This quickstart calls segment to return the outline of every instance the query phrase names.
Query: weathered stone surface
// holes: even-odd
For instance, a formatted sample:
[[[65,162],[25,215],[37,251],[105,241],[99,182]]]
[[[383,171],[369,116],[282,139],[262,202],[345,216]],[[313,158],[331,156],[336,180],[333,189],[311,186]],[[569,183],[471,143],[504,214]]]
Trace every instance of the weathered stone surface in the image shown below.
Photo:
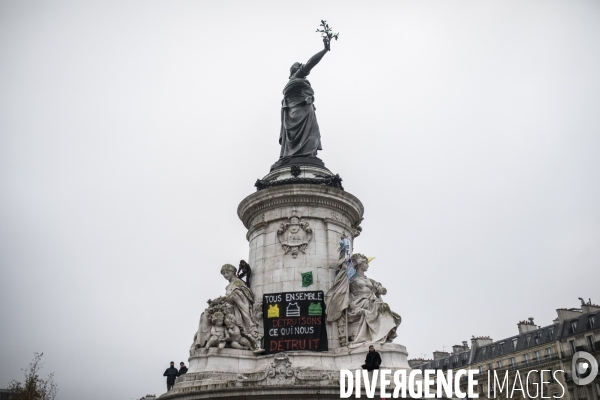
[[[238,351],[211,348],[209,352],[193,351],[190,360],[188,373],[178,378],[174,389],[161,397],[165,399],[171,398],[184,399],[233,398],[271,399],[279,396],[294,397],[306,399],[339,398],[339,369],[355,370],[364,363],[368,349],[367,344],[351,349],[345,347],[323,353],[305,352],[289,352],[272,355],[255,355],[249,351]],[[382,368],[393,370],[408,369],[407,354],[405,346],[387,343],[375,346],[382,356]]]
[[[346,264],[343,265],[342,270],[337,276],[334,284],[325,295],[325,302],[327,306],[327,322],[336,322],[340,331],[340,338],[343,338],[342,345],[355,346],[361,343],[382,343],[391,342],[397,335],[396,331],[401,321],[401,317],[390,309],[389,305],[383,301],[381,296],[387,294],[387,289],[380,283],[367,277],[365,273],[369,267],[368,257],[355,252],[351,257],[352,265],[355,269],[355,276],[351,279],[347,278]]]
[[[238,215],[248,229],[247,238],[249,242],[250,255],[249,259],[255,276],[251,287],[257,299],[261,298],[263,294],[285,291],[301,291],[309,289],[302,287],[301,273],[313,272],[314,284],[310,286],[310,290],[328,290],[334,281],[339,255],[338,242],[344,233],[353,239],[360,231],[359,226],[364,210],[359,200],[348,192],[325,186],[301,184],[273,187],[257,192],[249,196],[241,202],[238,208]],[[290,243],[284,237],[289,232],[291,220],[297,227],[298,243],[305,244],[302,249],[290,250]],[[273,171],[264,178],[284,179],[291,175],[287,169]],[[328,171],[316,168],[301,167],[301,174],[332,174]],[[310,234],[298,224],[302,222],[311,230]]]
[[[247,287],[243,281],[235,276],[236,268],[230,264],[224,264],[221,269],[221,273],[228,282],[225,295],[213,300],[208,301],[209,306],[201,314],[198,330],[195,334],[190,353],[201,349],[207,351],[212,347],[218,347],[220,351],[227,347],[232,347],[239,351],[246,348],[258,353],[264,351],[260,347],[261,338],[260,329],[262,322],[255,312],[256,307],[254,294],[251,289]]]
[[[249,243],[249,262],[253,273],[250,288],[254,295],[253,310],[257,316],[263,294],[284,292],[321,290],[326,293],[332,286],[339,270],[340,254],[339,241],[345,234],[351,241],[361,233],[360,225],[364,210],[360,201],[348,192],[325,185],[306,184],[274,185],[256,192],[244,199],[238,207],[238,216],[248,230],[246,237]],[[356,343],[354,347],[342,346],[339,335],[340,329],[337,322],[327,322],[328,352],[287,352],[274,355],[263,355],[247,350],[212,347],[206,350],[193,347],[190,351],[189,372],[178,379],[173,390],[161,397],[165,399],[196,399],[217,398],[240,399],[272,399],[276,398],[329,399],[339,398],[339,370],[344,369],[356,370],[364,363],[368,349],[368,343]],[[383,360],[381,367],[394,371],[399,369],[410,370],[404,345],[389,343],[379,343],[375,345]],[[302,166],[294,172],[301,176],[332,176],[328,170],[314,166]],[[292,171],[288,168],[272,171],[263,180],[290,179]],[[312,272],[314,282],[308,287],[302,287],[302,273]]]

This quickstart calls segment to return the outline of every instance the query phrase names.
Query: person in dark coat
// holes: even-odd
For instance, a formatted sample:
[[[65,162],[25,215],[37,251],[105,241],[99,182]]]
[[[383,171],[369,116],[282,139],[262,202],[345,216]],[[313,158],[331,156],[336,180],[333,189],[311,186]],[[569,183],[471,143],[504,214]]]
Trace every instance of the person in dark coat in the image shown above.
[[[237,273],[237,277],[241,279],[246,276],[246,280],[245,282],[247,287],[250,287],[251,274],[251,270],[250,266],[246,261],[242,260],[241,259],[239,266],[238,272]]]
[[[163,375],[163,376],[167,377],[167,391],[171,390],[173,388],[175,381],[179,374],[178,370],[174,367],[174,363],[172,360],[170,363],[170,368],[166,369]]]
[[[379,353],[375,351],[374,346],[370,345],[372,346],[369,346],[369,351],[367,354],[366,358],[365,363],[362,367],[364,369],[368,369],[366,370],[370,372],[376,369],[379,369],[380,366],[382,361]]]
[[[183,362],[180,362],[180,368],[178,372],[179,376],[183,375],[187,373],[188,369]]]

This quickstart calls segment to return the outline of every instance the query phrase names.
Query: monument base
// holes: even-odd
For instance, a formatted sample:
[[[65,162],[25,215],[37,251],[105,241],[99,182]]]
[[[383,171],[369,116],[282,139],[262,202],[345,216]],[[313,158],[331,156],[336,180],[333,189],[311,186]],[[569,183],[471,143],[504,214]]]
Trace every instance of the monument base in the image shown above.
[[[274,170],[292,166],[292,165],[313,166],[322,168],[326,169],[324,163],[321,159],[316,156],[304,156],[302,157],[285,157],[281,158],[271,166],[270,171],[274,171]]]
[[[288,352],[261,356],[257,356],[248,351],[212,348],[207,352],[202,349],[194,349],[189,359],[189,372],[178,378],[173,389],[160,397],[162,399],[182,399],[189,400],[215,398],[232,399],[278,399],[282,398],[323,399],[340,399],[340,369],[353,370],[359,369],[365,360],[369,345],[364,344],[353,348],[342,347],[328,352]],[[392,343],[387,343],[382,345],[374,344],[382,359],[381,369],[410,371],[405,346]]]

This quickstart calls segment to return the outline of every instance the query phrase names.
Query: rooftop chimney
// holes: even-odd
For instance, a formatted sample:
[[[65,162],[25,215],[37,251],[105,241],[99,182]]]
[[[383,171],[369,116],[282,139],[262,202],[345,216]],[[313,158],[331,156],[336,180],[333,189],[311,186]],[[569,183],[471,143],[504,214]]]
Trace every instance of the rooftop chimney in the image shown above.
[[[538,328],[534,323],[534,318],[531,317],[526,320],[521,321],[517,324],[518,328],[519,334],[524,334],[522,333],[533,331],[538,329]]]
[[[434,351],[433,354],[434,360],[436,360],[447,357],[450,353],[443,351]]]
[[[414,369],[416,367],[424,364],[433,360],[429,360],[420,358],[415,358],[417,359],[412,359],[408,360],[409,366]]]
[[[463,352],[468,350],[469,349],[466,341],[461,342],[464,344],[460,345],[456,345],[452,346],[453,352],[454,354]]]
[[[473,337],[471,340],[472,344],[472,348],[475,348],[485,346],[492,343],[494,341],[488,336],[482,336],[478,337]]]
[[[597,305],[592,303],[590,298],[587,303],[581,298],[579,298],[582,303],[581,305],[582,313],[585,314],[600,311],[600,306]]]
[[[581,316],[582,312],[581,310],[573,309],[569,309],[569,310],[562,308],[564,309],[557,309],[556,312],[557,310],[558,319],[561,324],[566,320],[572,319]]]

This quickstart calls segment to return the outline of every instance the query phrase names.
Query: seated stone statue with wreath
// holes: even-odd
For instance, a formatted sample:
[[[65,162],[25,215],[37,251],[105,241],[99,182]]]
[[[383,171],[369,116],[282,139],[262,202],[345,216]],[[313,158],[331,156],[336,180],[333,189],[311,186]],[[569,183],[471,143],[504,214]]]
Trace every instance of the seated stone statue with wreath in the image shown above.
[[[245,349],[250,350],[257,354],[265,351],[261,347],[261,337],[257,327],[261,322],[261,315],[256,315],[253,293],[242,280],[236,277],[237,268],[230,264],[225,264],[221,269],[221,274],[230,282],[226,289],[226,294],[213,300],[208,300],[208,306],[201,315],[198,330],[194,337],[192,348],[203,348],[207,350],[211,347],[223,348],[228,347],[241,350]],[[225,332],[225,339],[219,336],[222,328]],[[220,337],[217,341],[214,337]]]

